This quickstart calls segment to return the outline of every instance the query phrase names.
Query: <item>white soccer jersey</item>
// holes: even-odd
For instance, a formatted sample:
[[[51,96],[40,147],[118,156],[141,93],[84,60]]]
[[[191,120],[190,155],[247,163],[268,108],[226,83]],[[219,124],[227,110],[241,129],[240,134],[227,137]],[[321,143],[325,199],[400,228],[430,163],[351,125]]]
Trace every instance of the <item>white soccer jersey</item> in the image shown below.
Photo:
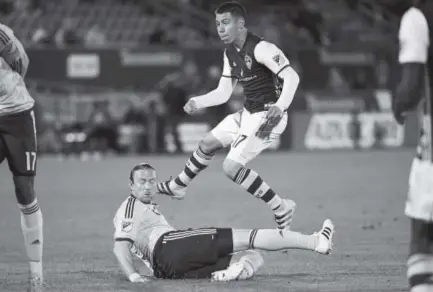
[[[159,212],[156,204],[144,204],[132,195],[123,202],[117,211],[113,221],[115,229],[114,236],[114,240],[121,241],[123,240],[131,242],[133,245],[132,251],[144,259],[152,263],[152,255],[154,246],[161,235],[174,229],[167,221],[163,215]]]
[[[5,115],[12,114],[27,110],[33,107],[34,101],[28,92],[22,76],[17,72],[11,68],[12,64],[10,64],[2,57],[0,57],[0,116]],[[23,62],[27,64],[17,64],[17,67],[22,68],[26,71],[28,64],[28,58],[22,45],[18,39],[15,36],[10,28],[0,23],[0,56],[5,56],[8,54],[16,54],[17,49],[22,57],[18,62]],[[12,48],[8,53],[5,47],[11,44],[13,43]],[[20,73],[24,76],[25,72]]]

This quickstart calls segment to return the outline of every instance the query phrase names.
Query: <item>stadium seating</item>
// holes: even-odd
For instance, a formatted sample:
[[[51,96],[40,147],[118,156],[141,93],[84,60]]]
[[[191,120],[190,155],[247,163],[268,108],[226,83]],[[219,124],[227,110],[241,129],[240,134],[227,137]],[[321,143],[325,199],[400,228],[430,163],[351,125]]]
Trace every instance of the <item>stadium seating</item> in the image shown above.
[[[28,10],[16,9],[9,13],[0,14],[4,22],[13,28],[27,46],[31,45],[31,38],[36,28],[43,27],[52,34],[60,27],[64,19],[75,19],[77,23],[77,33],[82,37],[96,24],[105,35],[107,47],[137,47],[149,43],[154,44],[159,37],[158,33],[162,30],[170,40],[162,44],[191,45],[202,44],[211,40],[216,40],[216,35],[212,19],[212,12],[220,1],[189,0],[179,1],[168,0],[150,1],[116,0],[45,0],[41,10]],[[303,1],[297,0],[285,1],[275,0],[271,1],[255,0],[246,2],[251,27],[259,33],[265,34],[264,22],[271,23],[270,27],[286,40],[292,43],[322,43],[326,38],[326,42],[352,42],[356,40],[366,41],[371,40],[380,40],[395,29],[396,17],[389,9],[389,1],[382,0],[385,7],[373,0],[359,0],[355,1],[339,0],[317,0]],[[294,8],[302,4],[310,14],[316,14],[315,18],[309,19],[306,27],[301,21],[306,18],[302,14],[300,24],[290,16]],[[306,30],[309,36],[304,38]]]

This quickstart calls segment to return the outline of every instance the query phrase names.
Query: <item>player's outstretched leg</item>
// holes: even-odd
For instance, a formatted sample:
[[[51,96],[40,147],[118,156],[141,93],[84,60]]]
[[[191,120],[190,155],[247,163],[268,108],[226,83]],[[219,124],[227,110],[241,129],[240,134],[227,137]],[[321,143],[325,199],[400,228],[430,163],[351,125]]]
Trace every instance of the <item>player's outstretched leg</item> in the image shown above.
[[[408,259],[408,268],[407,275],[409,280],[410,290],[412,292],[422,292],[433,291],[433,223],[415,219],[411,219],[411,234],[410,255]]]
[[[306,235],[301,233],[288,230],[261,229],[247,230],[232,229],[233,243],[233,252],[237,252],[254,249],[269,251],[277,251],[287,249],[298,249],[314,251],[320,254],[329,254],[332,250],[332,241],[335,228],[331,220],[327,219],[324,222],[320,231],[310,235]],[[257,253],[248,255],[241,260],[232,262],[226,269],[212,273],[212,280],[217,281],[228,281],[252,278],[256,270],[263,265],[263,258]]]
[[[28,257],[30,268],[30,291],[42,291],[43,279],[42,257],[43,251],[43,220],[42,213],[39,206],[38,201],[34,193],[34,176],[13,176],[16,194],[21,214],[21,226],[23,234],[27,257]]]
[[[199,144],[198,148],[191,156],[186,163],[184,169],[174,180],[170,180],[165,182],[158,183],[157,188],[159,193],[167,195],[180,199],[184,197],[186,193],[187,187],[196,176],[202,171],[208,167],[212,160],[216,151],[217,151],[223,147],[221,143],[210,132]]]
[[[250,230],[233,230],[233,248],[234,252],[249,249],[254,249],[270,251],[276,251],[288,249],[295,249],[310,250],[322,254],[330,254],[332,250],[333,238],[335,230],[334,224],[330,219],[326,219],[323,224],[321,230],[310,235],[306,235],[301,233],[288,230],[258,229]]]
[[[251,169],[245,167],[240,163],[230,159],[225,159],[223,166],[224,170],[227,176],[251,194],[267,203],[273,211],[279,229],[290,229],[296,206],[295,202],[289,199],[283,199],[262,179],[258,173]]]

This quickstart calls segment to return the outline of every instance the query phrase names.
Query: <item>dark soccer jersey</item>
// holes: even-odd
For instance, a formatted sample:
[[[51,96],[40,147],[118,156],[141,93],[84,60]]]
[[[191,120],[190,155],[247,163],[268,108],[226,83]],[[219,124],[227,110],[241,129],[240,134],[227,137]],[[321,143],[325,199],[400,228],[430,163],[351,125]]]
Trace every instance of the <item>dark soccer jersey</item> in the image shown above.
[[[278,99],[281,92],[281,81],[277,76],[283,69],[289,66],[289,62],[283,53],[275,46],[265,41],[261,38],[249,32],[244,45],[239,51],[232,44],[226,48],[225,52],[230,68],[230,72],[228,77],[236,78],[242,86],[246,98],[244,106],[249,112],[256,112],[266,110],[269,105],[275,103]],[[227,72],[222,73],[227,75]]]

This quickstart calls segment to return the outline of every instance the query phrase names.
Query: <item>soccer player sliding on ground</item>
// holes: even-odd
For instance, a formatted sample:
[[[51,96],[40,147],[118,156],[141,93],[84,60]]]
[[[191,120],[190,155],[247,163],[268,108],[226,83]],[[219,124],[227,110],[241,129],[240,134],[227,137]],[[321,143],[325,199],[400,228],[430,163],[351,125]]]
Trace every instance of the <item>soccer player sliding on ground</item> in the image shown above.
[[[184,197],[188,186],[194,178],[210,164],[215,153],[220,149],[232,146],[223,164],[224,173],[233,181],[252,195],[264,201],[272,209],[279,229],[290,229],[296,205],[293,200],[281,198],[263,179],[255,170],[246,167],[247,163],[273,144],[286,128],[287,122],[287,109],[291,103],[299,83],[299,75],[291,68],[289,60],[279,48],[248,31],[246,27],[247,21],[246,12],[243,6],[237,2],[227,2],[219,7],[215,12],[217,30],[221,40],[226,46],[223,56],[224,67],[219,83],[216,89],[204,95],[191,98],[183,109],[191,115],[200,109],[218,105],[228,101],[237,82],[242,85],[246,99],[242,110],[229,115],[200,141],[197,149],[187,162],[183,170],[174,180],[158,183],[158,192],[180,199]],[[280,79],[285,80],[282,85]]]
[[[288,230],[266,229],[205,228],[177,230],[170,225],[152,201],[156,192],[157,180],[155,168],[148,164],[138,164],[130,171],[130,196],[122,203],[117,211],[114,219],[115,233],[114,253],[124,274],[132,282],[145,282],[149,279],[138,274],[133,264],[133,254],[141,258],[152,271],[155,277],[165,279],[194,278],[210,278],[214,281],[225,281],[250,279],[264,263],[263,258],[256,250],[276,251],[286,249],[300,249],[313,251],[322,254],[329,254],[332,249],[332,242],[334,231],[334,226],[330,219],[325,220],[320,231],[311,235],[307,235]]]

